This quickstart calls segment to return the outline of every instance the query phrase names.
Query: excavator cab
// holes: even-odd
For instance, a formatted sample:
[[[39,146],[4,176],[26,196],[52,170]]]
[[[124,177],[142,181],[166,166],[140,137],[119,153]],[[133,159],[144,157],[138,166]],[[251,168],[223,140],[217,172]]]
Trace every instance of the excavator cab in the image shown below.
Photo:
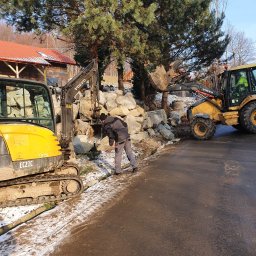
[[[24,80],[6,79],[0,79],[0,123],[29,123],[48,128],[55,133],[55,126],[52,103],[49,91],[47,87],[42,84],[34,82]]]

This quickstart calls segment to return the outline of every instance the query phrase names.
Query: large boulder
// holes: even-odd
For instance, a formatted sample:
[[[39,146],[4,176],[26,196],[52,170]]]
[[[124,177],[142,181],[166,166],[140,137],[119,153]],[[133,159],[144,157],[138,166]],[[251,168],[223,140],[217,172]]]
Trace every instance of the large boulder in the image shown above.
[[[111,101],[115,101],[117,97],[117,94],[113,92],[105,92],[104,94],[106,101],[106,102]]]
[[[115,100],[108,100],[106,103],[106,108],[109,112],[114,109],[118,107],[118,106]]]
[[[180,112],[176,111],[171,111],[170,113],[169,122],[172,126],[176,126],[181,123],[181,118],[182,116]]]
[[[127,107],[123,106],[118,106],[120,107],[117,107],[113,109],[110,111],[110,115],[115,116],[119,116],[123,117],[128,115],[129,113],[129,111]]]
[[[116,100],[117,104],[120,106],[124,106],[128,109],[131,110],[136,108],[136,102],[133,97],[132,97],[128,94],[127,96],[127,94],[123,96],[118,96]]]
[[[159,110],[158,110],[146,112],[144,121],[143,126],[144,129],[153,128],[151,127],[156,126],[160,124],[161,123],[167,123],[167,116],[164,110],[165,109],[161,109]]]
[[[136,108],[131,110],[129,114],[136,117],[141,117],[142,116],[143,117],[145,113],[146,112],[142,112],[141,110],[142,108],[138,106]]]
[[[100,106],[101,110],[100,108],[100,114],[103,113],[107,115],[108,115],[108,110],[106,109],[102,106]]]
[[[105,105],[106,101],[105,94],[101,91],[99,91],[99,102],[101,105]]]
[[[24,91],[24,96],[23,93],[23,89],[19,89],[17,90],[8,91],[7,94],[7,105],[10,106],[16,106],[20,108],[23,108],[24,106],[24,99],[25,97],[26,106],[31,106],[30,94],[25,88]],[[43,98],[41,96],[39,100],[42,100],[44,102]]]
[[[80,101],[79,112],[82,117],[86,119],[91,120],[92,116],[92,110],[91,101],[85,98],[82,98]]]
[[[175,139],[175,135],[172,132],[170,126],[166,125],[168,124],[162,125],[164,124],[159,124],[157,128],[158,132],[167,140],[171,140]]]
[[[129,115],[125,118],[125,122],[126,122],[128,126],[128,130],[129,134],[135,134],[140,132],[142,127],[141,124],[136,121],[136,117]]]
[[[52,97],[54,109],[55,115],[61,115],[61,111],[60,100],[59,101],[56,97],[56,95],[53,95]]]
[[[90,124],[79,119],[76,119],[74,123],[74,134],[77,135],[87,135],[90,140],[93,140],[94,135],[94,131]]]
[[[98,146],[97,145],[97,150],[102,151],[107,151],[113,149],[113,147],[109,145],[109,139],[106,135],[100,142]]]
[[[149,137],[148,133],[144,131],[145,132],[140,132],[136,134],[131,134],[131,136],[130,136],[133,143],[138,143],[142,141],[143,140],[147,139]]]
[[[73,119],[74,121],[77,117],[79,112],[79,104],[73,104],[72,106],[73,110],[72,108],[73,112]]]
[[[89,152],[92,148],[94,145],[93,141],[89,139],[87,135],[78,135],[73,138],[73,140],[74,150],[76,154],[85,154]]]
[[[161,66],[157,66],[153,73],[152,71],[149,76],[152,86],[158,91],[162,91],[160,92],[166,91],[167,88],[169,84],[169,78],[167,73],[163,65],[159,65]]]
[[[57,123],[56,126],[56,132],[58,140],[60,141],[61,137],[62,128],[62,124],[61,123]]]

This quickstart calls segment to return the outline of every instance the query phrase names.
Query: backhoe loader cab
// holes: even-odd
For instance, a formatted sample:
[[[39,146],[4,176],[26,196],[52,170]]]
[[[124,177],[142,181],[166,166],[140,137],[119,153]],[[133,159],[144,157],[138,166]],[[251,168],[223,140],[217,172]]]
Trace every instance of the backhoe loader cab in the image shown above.
[[[188,116],[191,123],[192,133],[195,138],[202,140],[211,138],[214,134],[216,129],[216,125],[219,124],[231,125],[237,129],[251,133],[256,133],[256,64],[252,65],[246,65],[233,68],[224,72],[222,75],[220,82],[221,93],[219,96],[209,93],[203,93],[201,89],[193,91],[204,96],[203,98],[190,107],[188,111]]]
[[[249,65],[245,66],[242,66],[234,68],[228,71],[225,71],[223,75],[222,76],[221,84],[224,100],[225,105],[228,109],[228,107],[239,106],[247,96],[256,94],[256,65]]]

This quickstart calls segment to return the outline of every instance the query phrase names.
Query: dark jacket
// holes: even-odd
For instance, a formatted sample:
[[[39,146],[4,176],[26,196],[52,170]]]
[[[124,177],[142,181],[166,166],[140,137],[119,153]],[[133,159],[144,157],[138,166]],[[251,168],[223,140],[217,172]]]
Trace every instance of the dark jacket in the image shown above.
[[[126,123],[122,120],[116,117],[108,116],[105,120],[103,124],[104,133],[109,137],[109,145],[112,146],[114,142],[119,143],[123,142],[127,139],[131,137],[130,136],[128,132],[128,128]]]

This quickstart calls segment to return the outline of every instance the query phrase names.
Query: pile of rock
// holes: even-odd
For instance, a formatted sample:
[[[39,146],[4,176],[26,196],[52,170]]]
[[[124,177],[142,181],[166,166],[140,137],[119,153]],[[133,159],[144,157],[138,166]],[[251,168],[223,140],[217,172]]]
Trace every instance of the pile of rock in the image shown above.
[[[33,109],[31,101],[31,96],[29,91],[25,89],[17,89],[16,87],[8,86],[7,89],[7,95],[6,93],[7,99],[7,116],[10,117],[22,118],[25,117],[34,117],[35,113],[34,114]],[[40,113],[40,117],[50,117],[51,113],[49,104],[45,101],[42,95],[35,95],[34,98],[38,112]]]
[[[100,112],[121,118],[126,122],[127,122],[130,135],[133,143],[137,143],[149,137],[158,136],[167,140],[173,140],[174,138],[171,128],[167,123],[167,117],[164,110],[160,110],[145,112],[143,108],[137,104],[132,94],[130,93],[123,94],[119,89],[115,91],[105,92],[100,91],[99,94]],[[73,105],[74,136],[73,142],[76,153],[87,153],[96,143],[98,150],[106,150],[108,147],[108,138],[100,138],[100,136],[95,136],[94,130],[90,124],[92,120],[93,108],[90,91],[88,89],[83,95],[79,93],[77,96],[77,100]],[[56,114],[60,114],[60,109],[59,102],[54,99]],[[61,124],[57,124],[58,128],[58,133],[60,134]]]

